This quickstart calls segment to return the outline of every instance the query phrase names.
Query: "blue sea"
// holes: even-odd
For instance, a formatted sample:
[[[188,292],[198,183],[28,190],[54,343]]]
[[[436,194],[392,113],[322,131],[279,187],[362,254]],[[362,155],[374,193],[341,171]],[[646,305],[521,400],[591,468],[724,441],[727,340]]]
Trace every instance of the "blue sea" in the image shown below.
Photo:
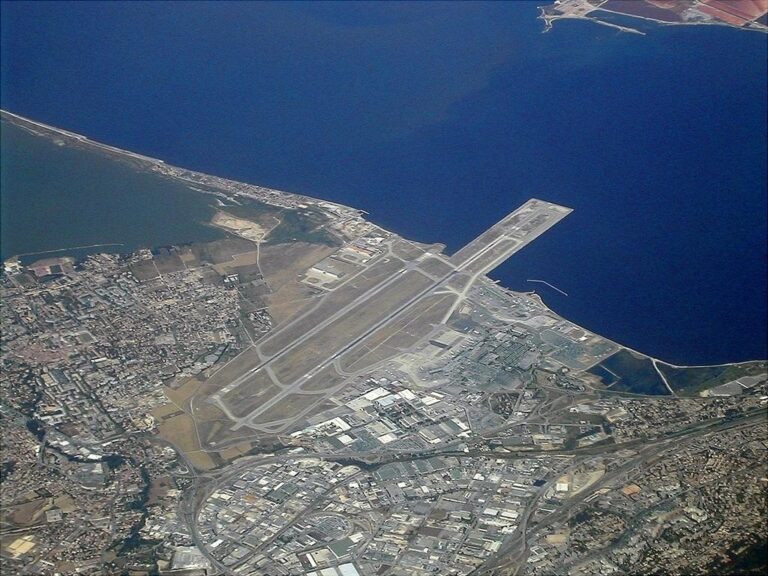
[[[2,3],[2,108],[183,167],[337,201],[369,211],[371,220],[415,240],[445,243],[453,252],[531,196],[572,206],[570,217],[491,274],[512,290],[535,290],[559,314],[632,348],[678,364],[706,364],[766,358],[766,100],[766,38],[762,34],[719,27],[644,27],[648,35],[627,34],[588,22],[564,21],[544,35],[536,3],[79,3]],[[14,230],[13,245],[61,247],[61,243],[125,242],[119,229],[111,235],[91,232],[97,216],[67,209],[68,218],[46,217],[45,224]],[[150,224],[164,201],[149,193],[132,205],[119,201],[120,217],[152,243],[166,243]],[[49,200],[74,207],[80,204],[77,188]],[[51,193],[26,187],[30,211]],[[543,279],[568,293],[568,297],[528,279]],[[19,193],[16,187],[3,186],[3,198]]]

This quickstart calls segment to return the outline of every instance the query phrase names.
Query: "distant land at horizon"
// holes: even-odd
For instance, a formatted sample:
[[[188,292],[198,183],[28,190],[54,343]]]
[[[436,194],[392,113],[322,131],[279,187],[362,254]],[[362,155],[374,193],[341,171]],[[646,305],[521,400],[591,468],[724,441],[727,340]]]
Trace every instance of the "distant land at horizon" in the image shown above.
[[[547,30],[551,29],[555,21],[565,19],[584,19],[626,32],[644,34],[640,29],[623,24],[625,19],[630,22],[640,20],[662,25],[721,25],[743,30],[768,33],[768,0],[556,0],[553,4],[540,7],[541,13],[540,18],[544,20]],[[621,23],[616,21],[617,16],[622,18]]]

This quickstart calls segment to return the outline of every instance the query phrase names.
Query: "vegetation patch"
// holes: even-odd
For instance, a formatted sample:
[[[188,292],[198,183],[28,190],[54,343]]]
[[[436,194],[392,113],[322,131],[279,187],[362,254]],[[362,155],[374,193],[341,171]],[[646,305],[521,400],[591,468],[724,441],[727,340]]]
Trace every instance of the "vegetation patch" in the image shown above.
[[[324,228],[329,218],[321,210],[311,207],[300,209],[283,209],[260,202],[251,200],[239,206],[228,206],[224,209],[228,214],[260,224],[271,231],[266,238],[265,244],[281,244],[297,242],[302,242],[332,246],[341,246],[341,241]],[[273,228],[275,219],[279,220],[279,224]]]

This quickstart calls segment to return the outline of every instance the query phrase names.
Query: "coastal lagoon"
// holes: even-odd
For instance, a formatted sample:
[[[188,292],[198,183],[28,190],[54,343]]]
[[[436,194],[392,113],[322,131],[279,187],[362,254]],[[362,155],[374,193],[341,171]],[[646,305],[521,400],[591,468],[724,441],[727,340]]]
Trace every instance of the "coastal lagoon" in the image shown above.
[[[99,152],[69,145],[61,145],[48,138],[38,136],[4,120],[1,131],[2,159],[0,167],[0,214],[2,221],[0,244],[3,260],[15,255],[30,254],[24,258],[27,262],[38,257],[69,255],[83,256],[88,253],[102,251],[127,253],[140,249],[188,242],[195,240],[205,241],[224,237],[224,232],[207,224],[213,213],[214,198],[191,190],[181,183],[144,171]],[[98,244],[114,244],[110,246],[51,253],[47,251]]]
[[[587,22],[559,22],[545,35],[534,3],[317,4],[311,3],[163,4],[36,5],[4,6],[3,108],[117,146],[198,171],[328,199],[369,211],[372,221],[414,240],[445,243],[454,251],[531,196],[573,207],[570,217],[491,274],[513,290],[536,290],[558,314],[639,351],[679,364],[705,364],[766,358],[766,47],[764,35],[720,27],[648,27],[646,36],[625,34]],[[46,143],[8,146],[4,129],[3,154],[27,169],[15,174],[3,158],[3,255],[82,244],[120,242],[131,247],[210,239],[219,233],[205,225],[211,199],[92,154],[69,177],[67,160],[56,172],[49,160],[83,153]],[[545,280],[569,296],[528,279]]]

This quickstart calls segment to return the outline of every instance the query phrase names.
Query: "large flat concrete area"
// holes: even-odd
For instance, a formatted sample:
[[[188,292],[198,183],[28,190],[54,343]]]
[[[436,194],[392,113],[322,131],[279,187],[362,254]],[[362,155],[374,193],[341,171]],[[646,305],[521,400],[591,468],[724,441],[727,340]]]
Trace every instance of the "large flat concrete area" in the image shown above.
[[[429,334],[433,327],[447,320],[473,283],[568,215],[571,209],[533,198],[450,257],[429,253],[423,248],[398,238],[390,242],[385,255],[318,299],[316,304],[279,326],[260,344],[238,357],[212,377],[207,387],[212,399],[232,422],[231,430],[247,427],[263,433],[280,433],[290,431],[292,425],[341,387],[358,372],[407,350]]]
[[[453,255],[450,260],[456,267],[470,273],[487,273],[567,216],[572,209],[536,199],[531,199],[490,228]]]

